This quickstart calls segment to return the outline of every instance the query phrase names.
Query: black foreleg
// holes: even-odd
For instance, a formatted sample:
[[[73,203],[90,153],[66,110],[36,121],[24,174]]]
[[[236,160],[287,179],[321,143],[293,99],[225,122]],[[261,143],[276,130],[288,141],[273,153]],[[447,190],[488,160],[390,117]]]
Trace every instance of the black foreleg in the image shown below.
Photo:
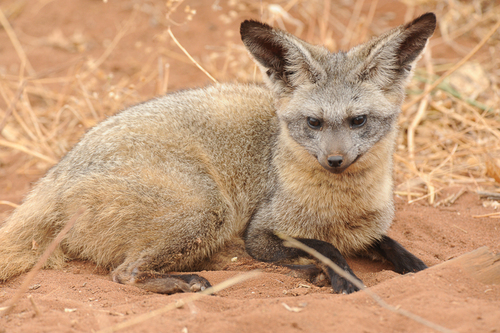
[[[246,244],[247,252],[256,259],[261,261],[272,262],[279,264],[284,264],[298,258],[312,258],[309,254],[300,249],[288,247],[284,246],[284,241],[277,236],[270,232],[260,232],[257,237],[255,234],[251,237],[247,237]],[[314,249],[329,259],[354,277],[359,280],[354,274],[342,254],[330,243],[314,239],[297,238],[297,240],[309,247]],[[359,290],[356,286],[336,273],[329,267],[324,266],[317,262],[320,267],[326,271],[330,279],[333,290],[337,293],[351,293]]]
[[[414,255],[408,251],[400,244],[394,240],[387,236],[383,236],[381,239],[372,245],[373,250],[377,252],[394,265],[394,270],[400,274],[404,274],[410,272],[418,272],[428,267],[418,258]]]

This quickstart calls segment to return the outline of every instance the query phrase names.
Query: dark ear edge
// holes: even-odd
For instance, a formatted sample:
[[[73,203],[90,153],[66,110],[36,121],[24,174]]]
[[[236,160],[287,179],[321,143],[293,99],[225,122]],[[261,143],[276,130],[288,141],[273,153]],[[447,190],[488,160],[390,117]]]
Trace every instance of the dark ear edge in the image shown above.
[[[278,74],[282,74],[284,71],[284,65],[282,59],[285,59],[286,53],[287,52],[283,44],[278,42],[275,37],[273,28],[267,24],[252,20],[246,20],[240,24],[240,32],[242,41],[254,58],[263,66],[273,71]]]
[[[260,31],[263,29],[268,31],[273,30],[273,28],[267,24],[259,21],[253,20],[246,20],[241,23],[240,28],[240,33],[242,37],[242,39],[250,33],[252,29],[254,29],[258,31]]]
[[[436,17],[434,13],[429,12],[422,15],[411,22],[404,25],[404,38],[399,47],[399,66],[405,66],[413,62],[420,54],[423,50],[428,40],[432,35],[436,27]]]

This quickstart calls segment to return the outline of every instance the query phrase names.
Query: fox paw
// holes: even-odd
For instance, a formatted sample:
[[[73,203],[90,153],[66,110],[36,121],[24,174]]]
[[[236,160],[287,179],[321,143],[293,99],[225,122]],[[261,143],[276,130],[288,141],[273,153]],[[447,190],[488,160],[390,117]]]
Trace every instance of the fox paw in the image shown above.
[[[336,275],[331,278],[331,285],[334,293],[341,294],[349,294],[355,292],[359,290],[359,288],[349,281],[338,275]],[[362,283],[359,279],[357,280],[361,283]]]
[[[189,274],[185,275],[174,275],[170,277],[175,277],[179,279],[184,281],[188,286],[189,284],[189,291],[194,292],[202,291],[210,287],[211,287],[211,285],[208,280],[202,277],[195,274]]]
[[[400,260],[394,263],[395,269],[394,269],[397,273],[404,274],[412,272],[416,273],[427,268],[427,267],[424,262],[415,256],[410,253],[409,254],[409,255],[400,258]]]
[[[171,294],[183,292],[195,292],[202,291],[211,286],[208,280],[195,274],[185,274],[181,275],[167,274],[163,274],[155,272],[140,272],[137,267],[130,272],[122,272],[118,271],[113,274],[113,280],[119,283],[133,285],[142,289],[153,292],[163,294]]]

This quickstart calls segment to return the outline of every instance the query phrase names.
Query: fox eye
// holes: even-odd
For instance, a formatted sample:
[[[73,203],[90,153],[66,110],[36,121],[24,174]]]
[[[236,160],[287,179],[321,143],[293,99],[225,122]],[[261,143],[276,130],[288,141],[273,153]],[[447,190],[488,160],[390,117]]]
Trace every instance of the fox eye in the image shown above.
[[[307,123],[310,128],[315,129],[320,129],[322,124],[321,120],[311,117],[307,117]]]
[[[366,123],[367,117],[366,115],[361,115],[363,116],[358,116],[351,119],[350,127],[353,128],[357,128],[361,127]]]

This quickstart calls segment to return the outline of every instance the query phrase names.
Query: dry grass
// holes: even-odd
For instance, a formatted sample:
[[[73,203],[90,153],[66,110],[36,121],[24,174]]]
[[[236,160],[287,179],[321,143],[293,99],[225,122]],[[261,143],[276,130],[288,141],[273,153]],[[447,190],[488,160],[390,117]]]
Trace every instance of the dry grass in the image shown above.
[[[254,17],[288,30],[310,42],[323,44],[332,50],[346,49],[426,11],[434,11],[438,17],[439,27],[408,88],[408,99],[400,118],[400,132],[395,159],[396,191],[410,201],[427,200],[434,205],[445,204],[451,200],[438,195],[442,188],[455,185],[475,191],[499,192],[500,156],[500,58],[493,56],[500,53],[500,34],[494,33],[474,55],[424,97],[425,90],[470,52],[492,29],[500,18],[500,6],[490,1],[457,1],[407,0],[397,6],[398,13],[383,10],[385,1],[344,1],[334,6],[328,1],[295,0],[267,2],[229,0],[229,10],[217,11],[221,24]],[[8,23],[26,9],[22,5],[1,6],[0,22],[19,58],[18,74],[0,74],[0,159],[19,151],[26,154],[25,164],[20,173],[34,168],[42,172],[67,152],[85,130],[124,107],[167,91],[169,75],[173,77],[175,69],[168,66],[170,59],[192,62],[173,44],[152,51],[149,59],[137,73],[117,78],[102,68],[117,46],[141,16],[149,16],[167,29],[198,19],[194,9],[180,1],[131,1],[130,16],[101,55],[94,60],[82,53],[82,57],[45,72],[35,73],[23,49],[28,42]],[[236,80],[245,81],[259,80],[259,74],[241,44],[228,43],[225,47],[207,50],[197,62],[218,81]],[[79,34],[68,37],[54,33],[42,42],[70,51],[85,49],[87,41]],[[144,93],[143,87],[153,83],[157,91]],[[172,35],[164,34],[156,38],[168,40]],[[226,30],[226,38],[238,32]],[[182,22],[171,18],[175,12]],[[415,98],[421,98],[417,103],[410,104]]]

